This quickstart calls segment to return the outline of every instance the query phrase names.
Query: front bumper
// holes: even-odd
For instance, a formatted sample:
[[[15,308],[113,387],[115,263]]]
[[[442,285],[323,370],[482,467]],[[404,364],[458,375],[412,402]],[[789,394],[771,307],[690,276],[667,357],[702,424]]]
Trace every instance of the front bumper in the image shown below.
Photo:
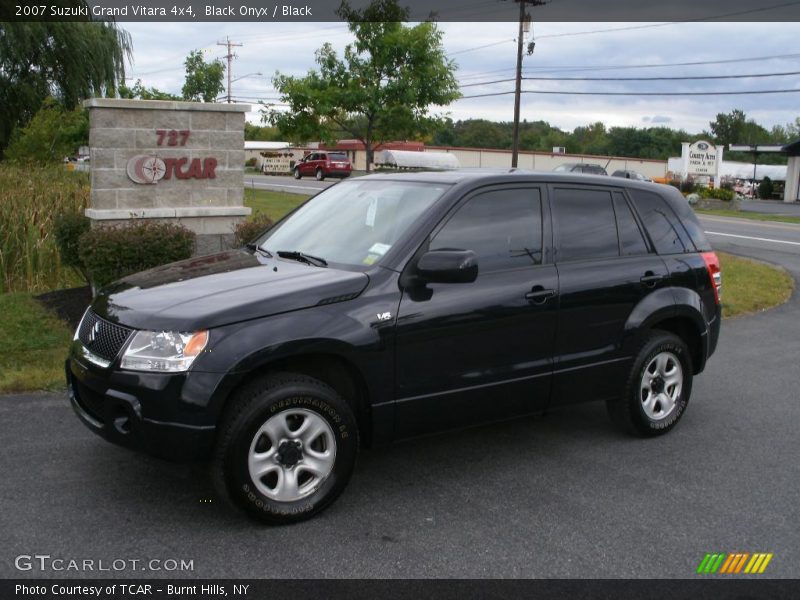
[[[172,460],[200,460],[209,458],[212,452],[216,430],[214,425],[184,423],[150,418],[146,409],[149,404],[156,402],[161,408],[179,404],[185,376],[159,375],[149,375],[147,384],[141,387],[125,385],[124,379],[103,376],[72,356],[66,362],[66,376],[70,402],[79,419],[92,431],[110,442]]]

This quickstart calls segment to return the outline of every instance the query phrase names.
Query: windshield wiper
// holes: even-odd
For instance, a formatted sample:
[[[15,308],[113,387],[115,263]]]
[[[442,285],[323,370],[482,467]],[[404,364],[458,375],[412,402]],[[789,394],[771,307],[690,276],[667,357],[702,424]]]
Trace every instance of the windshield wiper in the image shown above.
[[[271,258],[272,254],[268,251],[262,248],[256,244],[251,242],[251,243],[244,244],[246,248],[254,253],[257,252],[261,253],[264,257]]]
[[[311,255],[306,254],[302,252],[296,251],[278,250],[276,254],[280,257],[295,260],[319,267],[327,267],[328,263],[325,259]]]

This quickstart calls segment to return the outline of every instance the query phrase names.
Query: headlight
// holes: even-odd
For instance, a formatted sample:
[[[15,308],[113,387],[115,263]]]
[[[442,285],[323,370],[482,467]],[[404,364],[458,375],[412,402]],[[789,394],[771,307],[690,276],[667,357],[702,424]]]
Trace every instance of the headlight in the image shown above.
[[[208,330],[192,333],[137,331],[124,353],[120,368],[141,371],[170,372],[182,372],[188,370],[196,358],[206,347],[208,340]]]

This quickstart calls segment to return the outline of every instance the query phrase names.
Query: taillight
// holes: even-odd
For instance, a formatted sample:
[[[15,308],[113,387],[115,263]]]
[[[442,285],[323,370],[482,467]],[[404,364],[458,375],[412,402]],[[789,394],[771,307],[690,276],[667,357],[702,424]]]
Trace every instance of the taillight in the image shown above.
[[[721,297],[722,278],[720,262],[715,252],[706,252],[701,254],[702,257],[706,265],[714,293],[716,302],[719,306]]]

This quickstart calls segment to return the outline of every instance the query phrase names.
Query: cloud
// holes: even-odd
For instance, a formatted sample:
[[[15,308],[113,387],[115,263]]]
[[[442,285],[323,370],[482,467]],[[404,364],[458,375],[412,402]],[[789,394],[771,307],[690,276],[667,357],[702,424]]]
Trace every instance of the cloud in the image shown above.
[[[796,43],[797,23],[682,23],[645,29],[590,34],[586,31],[625,27],[626,23],[534,23],[534,36],[537,41],[535,53],[524,58],[524,76],[539,78],[523,80],[523,89],[557,94],[527,93],[522,98],[522,118],[547,121],[565,130],[601,120],[609,126],[639,126],[656,123],[693,132],[701,132],[716,115],[740,108],[765,127],[792,122],[799,114],[800,93],[718,96],[603,96],[564,94],[560,92],[642,92],[751,91],[769,89],[800,89],[795,77],[703,80],[630,80],[626,78],[738,75],[798,71],[800,63],[796,55],[755,61],[750,58],[790,54]],[[257,107],[257,100],[277,97],[270,80],[276,71],[300,76],[315,67],[314,51],[327,41],[340,52],[353,39],[344,23],[128,23],[120,24],[132,34],[135,62],[128,74],[162,90],[180,94],[184,76],[183,59],[192,49],[209,49],[208,58],[221,57],[226,51],[216,44],[227,36],[245,45],[236,48],[237,58],[233,64],[234,77],[261,71],[264,76],[250,76],[233,83],[234,95]],[[516,54],[516,24],[512,22],[458,23],[440,23],[446,51],[458,65],[458,74],[464,96],[513,91]],[[435,113],[448,112],[455,119],[483,118],[510,121],[513,115],[513,94],[461,100]],[[660,67],[668,63],[700,63],[740,58],[739,62]],[[736,40],[736,45],[698,44],[696,40]],[[248,118],[255,121],[260,116],[254,110]],[[586,81],[601,77],[606,81]]]
[[[665,124],[672,123],[673,119],[670,117],[662,115],[655,115],[651,117],[647,116],[642,117],[642,121],[647,123],[658,124]]]

